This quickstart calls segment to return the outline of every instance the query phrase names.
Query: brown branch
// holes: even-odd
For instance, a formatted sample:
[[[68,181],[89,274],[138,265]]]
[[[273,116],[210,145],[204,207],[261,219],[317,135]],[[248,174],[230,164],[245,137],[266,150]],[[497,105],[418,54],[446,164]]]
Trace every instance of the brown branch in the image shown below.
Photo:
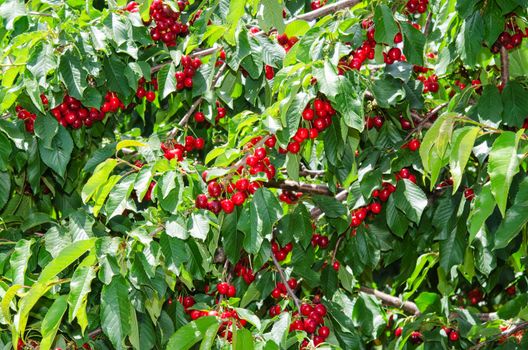
[[[279,273],[281,279],[283,283],[284,284],[288,294],[292,299],[298,311],[300,312],[300,301],[295,294],[288,284],[286,277],[282,268],[276,258],[274,254],[272,253],[271,255],[273,262]]]
[[[330,4],[323,6],[316,10],[303,14],[297,16],[285,22],[288,24],[296,20],[301,20],[310,21],[315,19],[338,11],[343,9],[350,8],[361,2],[363,0],[343,0],[335,3]]]
[[[333,264],[335,262],[335,258],[340,244],[343,239],[345,236],[345,234],[341,234],[338,239],[336,243],[336,245],[333,251],[332,256],[331,263]]]
[[[103,331],[102,328],[96,328],[95,330],[89,333],[88,332],[88,337],[93,339],[94,338],[100,334],[104,332]]]
[[[358,289],[363,292],[372,295],[381,300],[383,304],[394,307],[399,308],[408,313],[416,316],[420,315],[420,311],[415,303],[408,301],[404,301],[401,299],[396,297],[374,289],[362,286]]]
[[[279,188],[283,190],[295,191],[297,192],[310,193],[324,195],[333,195],[328,186],[324,185],[311,184],[303,183],[290,180],[275,181],[273,180],[265,183],[264,184],[265,187],[274,188]]]
[[[191,106],[187,112],[178,124],[178,126],[170,130],[167,134],[167,138],[173,138],[176,134],[178,132],[178,128],[186,125],[193,114],[202,102],[204,98],[201,95]],[[225,62],[220,68],[217,73],[214,77],[211,83],[211,89],[214,89],[216,84],[220,78],[227,67]]]
[[[509,80],[510,73],[509,72],[509,58],[507,49],[503,46],[502,45],[500,50],[501,68],[501,82],[503,87],[505,87]]]
[[[418,123],[408,134],[405,140],[407,141],[407,140],[411,138],[413,134],[420,131],[424,128],[429,128],[432,124],[429,120],[439,114],[437,113],[448,105],[448,101],[439,105],[433,109],[429,112],[423,117],[416,113],[411,111],[411,115],[415,121],[419,122]]]
[[[423,31],[424,36],[427,37],[429,33],[432,21],[432,11],[429,11]]]
[[[477,350],[482,348],[489,344],[494,342],[504,337],[509,337],[518,332],[525,329],[528,329],[528,322],[522,322],[507,330],[495,336],[491,337],[491,339],[487,340],[476,345],[468,349],[471,350]]]

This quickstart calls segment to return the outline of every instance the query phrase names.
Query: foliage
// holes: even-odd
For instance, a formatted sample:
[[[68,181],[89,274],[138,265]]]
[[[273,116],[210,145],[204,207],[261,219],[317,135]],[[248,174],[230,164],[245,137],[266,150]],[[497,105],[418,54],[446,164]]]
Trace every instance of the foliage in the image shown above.
[[[369,348],[398,349],[527,349],[527,303],[528,143],[527,16],[528,1],[520,0],[322,1],[221,0],[217,1],[108,1],[0,0],[0,273],[0,344],[2,348],[187,349],[365,349]]]

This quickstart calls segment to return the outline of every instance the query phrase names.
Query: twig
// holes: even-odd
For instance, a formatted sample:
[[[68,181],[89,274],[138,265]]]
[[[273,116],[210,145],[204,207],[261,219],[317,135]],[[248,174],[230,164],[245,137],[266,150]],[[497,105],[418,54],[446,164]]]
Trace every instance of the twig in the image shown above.
[[[346,234],[341,234],[343,235],[340,235],[337,241],[334,249],[332,255],[331,263],[333,264],[335,261],[335,257],[337,253],[339,246],[345,235]]]
[[[274,188],[279,188],[285,190],[307,193],[311,193],[325,195],[333,195],[328,186],[322,185],[302,183],[290,180],[274,181],[273,180],[263,184],[265,187]]]
[[[432,21],[432,11],[429,11],[423,31],[424,36],[427,37],[429,33]]]
[[[411,112],[412,118],[418,121],[418,123],[415,128],[410,131],[405,139],[406,141],[411,138],[413,134],[420,131],[424,128],[426,128],[430,126],[431,125],[430,120],[431,118],[435,117],[440,110],[444,108],[448,105],[448,101],[439,105],[426,114],[424,117],[419,116],[416,112]]]
[[[97,336],[103,332],[102,329],[103,328],[96,328],[95,330],[89,333],[88,332],[88,337],[93,339],[93,338]]]
[[[510,77],[509,70],[509,58],[507,49],[503,46],[502,45],[500,50],[501,68],[501,82],[503,87],[505,87],[509,80],[509,75]]]
[[[287,292],[293,300],[294,303],[298,311],[300,312],[300,302],[299,300],[293,291],[289,286],[286,277],[282,268],[274,255],[275,254],[271,254],[272,259],[274,264],[278,271],[282,281],[286,288]]]
[[[406,312],[416,316],[420,315],[420,311],[415,303],[408,301],[404,301],[401,299],[396,297],[374,289],[362,286],[358,289],[363,292],[374,296],[382,301],[386,305],[387,305],[399,308]]]
[[[184,116],[179,122],[177,127],[175,127],[168,132],[167,137],[169,139],[174,137],[178,131],[178,127],[182,127],[186,125],[191,117],[195,111],[199,106],[203,100],[203,97],[199,97],[191,106],[187,112]],[[227,67],[225,62],[220,68],[217,73],[214,77],[211,83],[211,89],[214,89],[217,82]]]
[[[507,337],[511,336],[517,332],[528,328],[528,322],[522,322],[507,330],[503,332],[502,332],[498,335],[491,337],[491,339],[487,340],[476,345],[468,349],[471,350],[477,350],[482,348],[489,344],[494,342],[499,339],[503,337]]]

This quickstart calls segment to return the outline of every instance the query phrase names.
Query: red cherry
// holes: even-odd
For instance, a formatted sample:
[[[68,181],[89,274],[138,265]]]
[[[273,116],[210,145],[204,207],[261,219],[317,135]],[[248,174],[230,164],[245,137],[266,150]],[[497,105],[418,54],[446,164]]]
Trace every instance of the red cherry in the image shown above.
[[[323,326],[318,329],[318,335],[323,338],[325,339],[329,336],[330,332],[329,328],[325,326]]]
[[[266,156],[267,153],[265,148],[264,147],[260,147],[256,149],[254,153],[255,157],[259,160],[263,160]]]
[[[275,255],[278,261],[283,261],[286,257],[286,252],[285,252],[281,250],[282,251],[277,252],[276,255]]]
[[[229,297],[235,297],[236,293],[236,287],[233,285],[229,285],[227,293],[228,298]]]
[[[265,145],[270,148],[274,148],[276,143],[276,138],[273,134],[272,136],[271,136],[265,141]]]
[[[400,337],[402,335],[403,329],[402,327],[398,327],[394,332],[395,337]]]
[[[300,310],[302,315],[304,316],[308,316],[313,311],[313,307],[311,305],[304,303],[303,303]]]
[[[336,260],[333,264],[333,269],[336,271],[338,271],[340,267],[340,263],[337,261]]]
[[[321,249],[326,249],[329,243],[329,238],[326,236],[320,236],[319,241],[318,239],[318,244]]]
[[[276,288],[272,290],[271,296],[276,299],[280,297],[281,295],[280,289]]]
[[[253,155],[249,155],[246,159],[246,164],[251,167],[255,167],[259,162],[259,159],[257,157]]]
[[[466,199],[471,201],[475,197],[474,190],[470,188],[468,188],[464,191],[464,195]]]
[[[411,139],[413,140],[409,141],[408,146],[409,150],[413,152],[419,149],[420,145],[420,141],[417,139]]]
[[[293,249],[293,245],[292,243],[288,243],[284,246],[284,250],[288,253],[292,251]]]
[[[192,320],[195,320],[201,317],[201,312],[198,310],[192,310],[190,315]]]
[[[151,91],[147,91],[149,92],[146,92],[145,96],[147,100],[147,101],[152,102],[155,100],[156,96],[155,92]]]
[[[313,120],[314,116],[314,111],[312,109],[306,108],[302,113],[302,118],[305,120],[309,121]]]
[[[402,33],[398,32],[394,37],[394,43],[397,44],[402,42],[403,40]]]
[[[410,172],[407,168],[403,168],[399,171],[399,175],[400,177],[405,179],[409,177],[410,173]]]
[[[378,214],[380,213],[382,208],[381,204],[377,202],[373,202],[370,206],[370,209],[373,214]]]
[[[230,199],[225,199],[221,201],[221,205],[223,210],[226,214],[229,214],[233,212],[234,208],[234,204],[232,200]]]
[[[310,139],[314,139],[318,137],[318,133],[319,133],[317,129],[313,128],[312,127],[309,131],[309,135]]]
[[[245,194],[242,192],[238,192],[234,194],[231,199],[236,206],[242,206],[246,198]]]
[[[183,306],[186,308],[188,308],[194,305],[195,303],[195,301],[193,297],[192,296],[188,296],[183,299]]]
[[[200,150],[204,148],[205,144],[205,140],[202,138],[200,137],[195,139],[195,143],[194,144],[196,149]]]
[[[223,294],[224,295],[228,293],[229,288],[229,284],[225,282],[220,282],[222,283],[217,284],[217,290],[219,294]]]
[[[315,332],[317,325],[313,320],[308,318],[309,319],[305,319],[303,323],[304,329],[306,332],[310,334]]]
[[[195,204],[196,208],[201,209],[206,209],[208,204],[208,200],[206,195],[204,194],[200,194],[196,197]]]
[[[459,335],[457,331],[453,330],[449,333],[449,340],[454,342],[459,340]]]
[[[220,185],[215,181],[211,181],[208,185],[208,192],[211,197],[219,197],[221,194],[222,190]]]
[[[290,278],[287,282],[289,287],[293,290],[297,287],[297,280],[293,278]]]
[[[325,316],[327,312],[326,308],[323,304],[319,304],[315,306],[314,311],[318,313],[320,315],[324,317]]]
[[[388,57],[394,61],[399,61],[401,58],[401,50],[398,48],[391,48],[388,53]]]
[[[295,154],[299,152],[300,150],[300,144],[298,142],[294,141],[295,142],[290,142],[287,147],[288,151],[291,153]]]
[[[410,339],[411,343],[416,344],[414,345],[421,343],[422,341],[422,334],[420,332],[414,331],[413,331],[410,336]]]

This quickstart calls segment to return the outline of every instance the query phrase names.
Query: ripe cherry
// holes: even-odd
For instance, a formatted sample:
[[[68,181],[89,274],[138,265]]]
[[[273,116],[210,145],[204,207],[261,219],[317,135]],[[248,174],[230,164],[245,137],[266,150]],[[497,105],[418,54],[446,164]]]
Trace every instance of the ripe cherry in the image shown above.
[[[147,100],[147,101],[152,102],[154,101],[156,97],[155,92],[151,91],[147,91],[149,92],[146,92],[145,96]]]
[[[206,119],[205,120],[205,115],[201,112],[196,112],[194,116],[195,121],[199,123],[201,123],[205,121]]]
[[[402,327],[398,327],[394,332],[395,337],[400,337],[402,335],[403,329]]]
[[[329,328],[325,326],[323,326],[318,329],[318,335],[325,339],[329,336],[330,332]]]
[[[388,56],[394,61],[399,61],[401,58],[401,50],[398,48],[391,48],[388,53]]]
[[[217,290],[219,294],[227,295],[229,288],[229,284],[225,282],[220,282],[222,283],[217,284]]]
[[[328,236],[320,236],[319,241],[318,239],[318,244],[321,249],[323,249],[327,248],[329,243],[329,239]]]
[[[300,144],[298,142],[294,141],[290,143],[289,143],[287,147],[288,151],[291,153],[295,154],[299,152],[300,150]]]
[[[313,311],[313,307],[311,305],[304,303],[303,303],[300,310],[302,315],[304,316],[308,316]]]
[[[319,315],[324,316],[325,316],[327,312],[326,308],[323,304],[319,304],[315,306],[314,311],[318,313]]]
[[[196,197],[195,204],[196,208],[201,209],[207,209],[208,204],[208,200],[206,195],[204,194],[200,194]]]
[[[340,263],[337,261],[336,260],[333,264],[333,269],[336,271],[338,271],[340,267]]]
[[[459,340],[459,335],[457,331],[453,330],[449,333],[449,340],[453,342],[454,342]]]
[[[229,285],[227,293],[228,298],[229,297],[235,297],[236,293],[236,287],[233,285]]]
[[[380,213],[382,208],[381,204],[377,202],[373,202],[370,206],[370,209],[373,214],[378,214]]]
[[[422,335],[421,333],[417,331],[413,331],[411,334],[409,340],[410,338],[411,343],[415,344],[416,345],[421,343],[422,341]]]
[[[221,194],[222,190],[220,185],[215,181],[211,181],[208,185],[208,192],[211,197],[219,197]]]
[[[420,141],[417,139],[411,139],[413,140],[409,141],[408,146],[409,150],[413,152],[419,149],[420,145]]]
[[[203,149],[205,145],[205,140],[203,138],[199,137],[197,138],[196,138],[194,143],[194,147],[199,150]]]
[[[312,109],[306,108],[302,113],[302,118],[305,120],[309,121],[313,120],[314,116],[314,111]]]
[[[221,205],[223,210],[226,214],[229,214],[233,212],[234,208],[234,204],[232,200],[230,199],[225,199],[221,201]]]
[[[403,40],[402,33],[398,32],[394,37],[394,43],[397,44],[402,42]]]
[[[287,282],[289,287],[293,290],[294,289],[297,287],[297,280],[293,278],[290,278]]]
[[[275,146],[276,142],[276,137],[273,135],[271,136],[267,139],[266,138],[265,145],[270,148],[276,147]]]
[[[464,194],[465,198],[470,201],[474,199],[475,197],[474,190],[470,188],[466,188],[468,189],[465,189]]]

